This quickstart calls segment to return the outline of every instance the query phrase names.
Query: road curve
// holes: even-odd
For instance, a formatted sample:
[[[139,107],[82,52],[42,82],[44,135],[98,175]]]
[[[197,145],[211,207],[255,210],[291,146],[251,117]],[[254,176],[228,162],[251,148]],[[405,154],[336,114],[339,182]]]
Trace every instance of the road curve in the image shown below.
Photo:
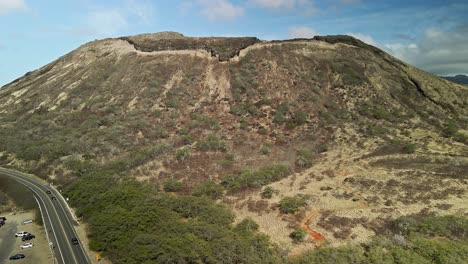
[[[81,242],[77,245],[73,245],[71,241],[72,237],[78,238],[73,225],[77,224],[73,219],[66,203],[56,190],[49,188],[38,179],[36,179],[32,176],[0,167],[0,174],[10,177],[27,187],[31,190],[39,205],[49,241],[53,244],[53,251],[55,259],[54,263],[73,264],[85,264],[90,262]],[[52,194],[47,194],[48,190]],[[56,197],[53,201],[52,197]]]

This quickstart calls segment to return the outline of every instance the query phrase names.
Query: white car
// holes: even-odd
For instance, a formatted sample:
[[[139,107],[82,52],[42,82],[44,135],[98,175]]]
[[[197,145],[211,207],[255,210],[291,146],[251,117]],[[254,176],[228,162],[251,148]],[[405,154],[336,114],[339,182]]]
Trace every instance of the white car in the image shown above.
[[[32,248],[34,246],[33,243],[27,243],[20,246],[21,249]]]
[[[34,221],[32,220],[27,220],[22,222],[23,225],[32,223]]]
[[[22,237],[28,235],[26,234],[30,234],[28,233],[30,232],[22,231],[17,233],[16,232],[15,237]]]

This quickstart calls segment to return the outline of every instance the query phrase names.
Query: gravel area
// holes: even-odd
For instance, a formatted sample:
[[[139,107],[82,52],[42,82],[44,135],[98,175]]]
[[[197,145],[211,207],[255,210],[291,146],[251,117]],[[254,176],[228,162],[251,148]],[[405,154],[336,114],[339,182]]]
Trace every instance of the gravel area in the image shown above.
[[[22,224],[25,220],[34,219],[34,211],[29,211],[27,212],[17,212],[16,214],[12,213],[6,214],[0,211],[0,216],[3,216],[7,218],[6,224],[0,228],[0,263],[14,263],[18,264],[27,263],[35,263],[39,264],[46,263],[53,263],[53,261],[49,248],[43,226],[40,226],[34,222],[26,225]],[[26,231],[36,236],[37,237],[29,241],[25,242],[21,241],[21,238],[14,236],[15,232]],[[9,261],[9,256],[22,253],[27,257],[21,260]],[[21,249],[20,246],[27,242],[31,242],[35,245],[31,248],[25,249]]]

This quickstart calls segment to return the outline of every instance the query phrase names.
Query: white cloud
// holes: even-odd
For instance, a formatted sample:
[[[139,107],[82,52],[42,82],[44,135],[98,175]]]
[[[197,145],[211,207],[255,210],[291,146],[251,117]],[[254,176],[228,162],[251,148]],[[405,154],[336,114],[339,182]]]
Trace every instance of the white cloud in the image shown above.
[[[87,24],[90,28],[92,32],[94,32],[99,35],[104,35],[108,36],[116,34],[128,27],[128,22],[126,16],[120,11],[115,9],[113,10],[106,10],[102,10],[94,11],[89,14],[86,20]]]
[[[141,23],[150,24],[154,16],[154,9],[150,1],[128,0],[120,7],[112,7],[104,6],[94,7],[87,15],[85,19],[86,29],[78,29],[77,33],[81,32],[88,35],[95,35],[99,37],[106,36],[114,36],[121,33],[129,28],[131,24],[136,24]]]
[[[200,0],[196,3],[201,7],[201,14],[211,20],[233,20],[239,17],[244,15],[244,8],[235,5],[226,0]]]
[[[378,42],[371,36],[366,34],[360,33],[348,33],[345,35],[349,35],[354,37],[370,45],[378,47],[379,46],[380,46]]]
[[[259,6],[272,9],[287,8],[292,8],[296,7],[297,4],[302,3],[307,1],[301,0],[303,1],[299,0],[252,0],[251,2]]]
[[[291,38],[312,38],[317,35],[320,35],[316,31],[309,27],[303,26],[298,26],[296,27],[290,27],[288,30],[288,37]]]
[[[314,4],[314,0],[250,0],[250,3],[260,7],[276,11],[282,11],[289,12],[293,11],[305,15],[313,15],[319,11]]]
[[[4,14],[15,10],[26,10],[27,7],[26,6],[25,2],[22,0],[0,0],[0,14]]]
[[[398,43],[393,43],[384,45],[384,49],[396,57],[404,61],[431,72],[438,75],[449,75],[462,73],[467,75],[468,71],[468,27],[461,27],[452,31],[445,31],[432,28],[426,30],[421,38],[413,43],[408,44]]]

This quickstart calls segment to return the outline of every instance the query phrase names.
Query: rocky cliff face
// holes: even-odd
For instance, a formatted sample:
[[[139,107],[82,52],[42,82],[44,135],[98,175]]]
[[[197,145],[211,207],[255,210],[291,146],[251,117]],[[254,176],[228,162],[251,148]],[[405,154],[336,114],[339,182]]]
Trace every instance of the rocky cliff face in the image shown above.
[[[140,180],[154,184],[176,179],[183,184],[177,191],[185,194],[207,181],[219,182],[229,194],[221,199],[236,210],[239,216],[250,216],[259,221],[261,230],[271,234],[275,241],[293,245],[288,236],[291,226],[302,217],[281,217],[275,205],[284,196],[302,195],[308,197],[308,206],[302,208],[302,216],[314,212],[316,216],[305,223],[334,243],[338,244],[353,237],[363,240],[369,237],[378,219],[408,213],[418,212],[429,205],[434,209],[439,205],[454,212],[467,209],[460,201],[466,200],[468,88],[444,80],[399,61],[380,50],[348,36],[332,36],[263,43],[256,38],[190,38],[174,32],[102,40],[91,42],[47,65],[16,80],[0,89],[0,147],[2,164],[20,167],[67,186],[79,177],[71,168],[73,162],[91,161],[116,167]],[[250,178],[244,175],[246,169],[257,172],[273,166],[287,168],[288,173],[278,178],[255,174]],[[261,187],[270,183],[276,194],[269,200],[260,197]],[[324,224],[336,218],[357,219],[337,228]],[[293,247],[307,247],[315,244],[312,237],[310,243]],[[269,179],[250,184],[256,178]],[[320,212],[329,212],[320,219]]]

